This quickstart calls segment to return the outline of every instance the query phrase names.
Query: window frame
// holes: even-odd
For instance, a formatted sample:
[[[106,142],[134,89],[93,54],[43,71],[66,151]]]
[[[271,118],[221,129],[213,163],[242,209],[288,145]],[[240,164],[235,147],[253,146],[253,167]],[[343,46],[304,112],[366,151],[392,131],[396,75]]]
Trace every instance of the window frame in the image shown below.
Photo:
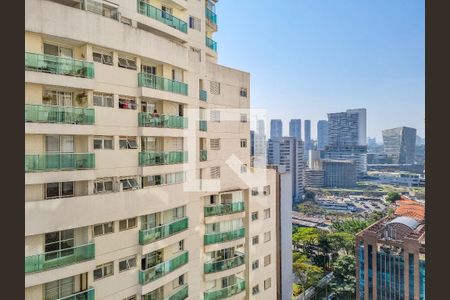
[[[263,212],[264,212],[264,219],[269,219],[271,217],[271,213],[270,208],[265,208]]]
[[[113,56],[113,51],[111,51],[100,49],[95,48],[92,50],[93,60],[94,62],[101,63],[107,65],[113,66],[114,65]],[[96,60],[96,59],[96,53],[99,60],[100,61]],[[110,59],[110,61],[108,61],[108,56]]]
[[[264,257],[264,267],[265,267],[271,264],[271,255],[269,254],[265,256]]]
[[[119,232],[129,230],[137,227],[137,217],[133,217],[135,218],[131,218],[123,219],[118,221],[119,223]],[[134,225],[130,226],[130,220],[134,220]],[[123,224],[124,221],[125,223],[125,227],[121,227],[121,223]]]
[[[126,257],[119,260],[118,265],[119,273],[127,271],[137,267],[137,255],[131,255],[133,256]],[[121,269],[121,263],[122,263],[125,262],[126,264],[125,268],[123,269]],[[132,262],[134,259],[134,265],[129,263]]]
[[[136,136],[119,136],[119,150],[134,150],[138,149],[137,138]],[[125,145],[121,145],[124,141]],[[135,142],[135,147],[134,145]]]
[[[268,231],[264,233],[264,243],[266,243],[270,241],[271,241],[271,231]]]
[[[99,107],[103,107],[114,108],[114,95],[112,94],[100,92],[94,92],[93,99],[93,105]],[[96,104],[96,96],[98,101],[99,98],[101,98],[101,104],[100,106],[97,102]]]
[[[118,57],[118,67],[119,67],[131,70],[137,70],[137,65],[136,58],[131,58],[130,56],[122,55],[124,54],[119,54]]]
[[[248,143],[247,139],[240,139],[240,148],[247,148],[248,144]]]
[[[251,220],[254,221],[258,220],[259,218],[259,212],[257,211],[255,211],[251,213]]]
[[[93,139],[93,146],[94,150],[114,150],[114,137],[112,136],[94,136]],[[106,148],[105,145],[105,141],[111,141],[111,148]],[[101,146],[100,148],[96,148],[96,141],[101,141]]]
[[[106,235],[114,233],[115,231],[114,221],[110,221],[110,222],[101,223],[97,224],[94,224],[92,229],[93,233],[93,237],[97,237]],[[98,229],[98,226],[101,226],[102,232],[103,233],[96,233],[96,226]],[[107,228],[108,229],[111,228],[111,231],[107,232]],[[111,226],[108,225],[110,224]]]
[[[104,278],[109,277],[114,275],[114,261],[113,261],[106,263],[96,266],[94,270],[93,271],[93,280],[95,281],[100,280]],[[97,270],[101,270],[101,277],[96,277],[96,271],[99,271]],[[108,267],[110,267],[111,273],[107,274],[106,271],[108,271]]]
[[[102,178],[94,181],[94,194],[101,194],[114,192],[114,182],[113,178]],[[109,190],[105,188],[105,183],[107,182],[111,182],[111,190]],[[100,191],[96,185],[100,183],[101,183],[103,187],[102,191]]]

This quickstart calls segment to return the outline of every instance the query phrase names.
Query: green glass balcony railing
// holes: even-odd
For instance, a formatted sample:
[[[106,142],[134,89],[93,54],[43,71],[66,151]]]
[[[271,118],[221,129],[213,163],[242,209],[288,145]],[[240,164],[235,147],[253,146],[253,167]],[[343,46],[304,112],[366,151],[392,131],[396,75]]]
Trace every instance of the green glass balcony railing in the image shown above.
[[[88,244],[82,245],[55,251],[48,252],[31,256],[25,257],[25,273],[28,273],[44,271],[51,269],[58,268],[77,263],[89,260],[94,259],[95,255],[95,243],[90,243]]]
[[[208,262],[204,264],[204,273],[211,273],[223,271],[230,269],[235,268],[245,263],[245,254],[241,253],[236,253],[236,255],[232,258],[222,260],[213,262]]]
[[[87,78],[94,78],[94,64],[90,62],[64,57],[42,54],[31,53],[25,52],[25,70],[49,73],[63,75],[73,76]]]
[[[168,237],[178,233],[187,229],[188,227],[188,219],[189,218],[185,217],[174,221],[160,226],[147,229],[139,230],[139,241],[140,245],[148,244]]]
[[[208,155],[207,150],[200,150],[200,161],[206,161],[208,159]]]
[[[162,116],[156,117],[152,116],[152,113],[144,112],[140,112],[138,116],[138,120],[139,126],[144,127],[170,128],[184,129],[188,127],[188,119],[184,117],[180,116],[160,115]]]
[[[206,291],[204,294],[204,300],[213,300],[224,299],[240,293],[245,290],[245,280],[238,278],[236,278],[236,283],[227,287],[221,289]]]
[[[45,154],[25,155],[25,172],[41,172],[63,170],[76,170],[95,169],[95,153],[47,153]]]
[[[199,120],[199,130],[202,131],[207,131],[207,121],[205,120]]]
[[[209,206],[204,207],[204,213],[205,217],[230,214],[241,212],[245,211],[245,206],[244,202],[235,202],[233,203],[225,204]]]
[[[175,290],[167,297],[164,299],[171,300],[182,300],[187,298],[188,296],[188,285],[184,285],[179,287]]]
[[[203,101],[207,101],[207,91],[200,89],[199,92],[199,99]]]
[[[90,289],[68,296],[62,298],[58,298],[58,300],[95,300],[95,290],[94,288],[90,288]]]
[[[188,253],[189,252],[185,251],[170,259],[152,267],[148,269],[139,271],[139,284],[143,285],[158,279],[164,276],[178,268],[188,263]]]
[[[245,228],[242,228],[238,229],[226,232],[222,232],[206,234],[204,236],[204,244],[206,245],[218,243],[221,243],[238,239],[243,238],[245,235]]]
[[[208,21],[214,25],[217,26],[217,17],[216,13],[215,13],[209,9],[207,7],[205,13],[205,14]]]
[[[217,43],[213,40],[207,37],[206,38],[206,46],[213,50],[213,51],[217,52]]]
[[[142,166],[165,165],[174,164],[186,163],[188,158],[188,151],[170,151],[168,152],[139,152],[139,165]]]
[[[140,87],[144,87],[161,90],[184,95],[188,95],[188,86],[186,83],[180,82],[151,74],[147,73],[138,73],[138,84]]]
[[[169,13],[155,7],[143,1],[138,0],[138,13],[146,16],[156,20],[176,29],[184,33],[187,33],[187,23],[174,16]]]
[[[95,122],[95,113],[94,109],[90,108],[84,108],[63,106],[49,105],[25,104],[25,122],[48,123],[75,124],[86,125],[93,125]]]
[[[105,14],[105,7],[104,7],[102,2],[91,0],[81,0],[80,3],[80,9],[84,10],[113,19],[117,21],[119,20],[120,13],[119,13],[117,8],[108,7],[107,11],[109,12]]]

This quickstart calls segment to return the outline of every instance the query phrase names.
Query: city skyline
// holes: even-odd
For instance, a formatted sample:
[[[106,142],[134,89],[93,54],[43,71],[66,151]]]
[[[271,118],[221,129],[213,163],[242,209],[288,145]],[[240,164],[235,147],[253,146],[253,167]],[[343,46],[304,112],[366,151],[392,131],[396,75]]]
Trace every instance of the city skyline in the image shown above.
[[[384,0],[375,2],[341,1],[289,1],[285,4],[291,8],[278,17],[267,10],[255,8],[251,1],[240,3],[240,9],[236,10],[234,1],[224,2],[218,9],[222,19],[221,29],[216,36],[221,52],[219,63],[238,67],[252,74],[251,85],[252,108],[268,110],[268,119],[282,119],[286,125],[290,119],[310,119],[312,123],[312,138],[316,139],[317,121],[326,118],[327,113],[362,107],[367,109],[367,135],[382,141],[382,130],[403,126],[416,128],[419,136],[424,137],[424,1],[399,1],[393,2]],[[262,36],[261,32],[273,39],[269,44]],[[288,126],[284,125],[283,136],[288,136]],[[253,26],[243,26],[244,21],[253,23]],[[298,38],[286,41],[289,36]]]

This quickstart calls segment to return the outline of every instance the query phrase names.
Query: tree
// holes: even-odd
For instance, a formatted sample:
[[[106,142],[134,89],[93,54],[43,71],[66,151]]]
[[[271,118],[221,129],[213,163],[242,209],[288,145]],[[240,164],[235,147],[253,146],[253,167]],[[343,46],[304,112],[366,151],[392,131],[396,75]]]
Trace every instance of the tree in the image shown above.
[[[395,192],[388,192],[386,199],[388,202],[392,203],[396,201],[396,200],[400,200],[401,199],[401,195],[399,193]]]
[[[297,259],[293,264],[293,270],[296,277],[301,286],[301,290],[302,292],[312,286],[316,285],[323,276],[323,269],[318,266],[314,265],[309,258],[305,255],[300,255]]]
[[[346,232],[354,235],[366,228],[372,223],[367,220],[352,219],[354,218],[351,219],[343,220],[333,222],[331,226],[332,230],[336,232]]]
[[[305,201],[315,201],[315,197],[316,195],[313,191],[305,190],[304,193],[304,197]]]
[[[335,294],[336,299],[343,300],[351,300],[355,299],[356,276],[355,275],[356,270],[355,267],[355,260],[354,256],[349,255],[345,255],[340,257],[334,264],[334,269],[333,273],[334,277],[330,284],[331,291]]]
[[[292,236],[293,245],[295,249],[299,249],[310,258],[314,255],[314,250],[317,246],[319,241],[320,229],[312,228],[298,227]]]

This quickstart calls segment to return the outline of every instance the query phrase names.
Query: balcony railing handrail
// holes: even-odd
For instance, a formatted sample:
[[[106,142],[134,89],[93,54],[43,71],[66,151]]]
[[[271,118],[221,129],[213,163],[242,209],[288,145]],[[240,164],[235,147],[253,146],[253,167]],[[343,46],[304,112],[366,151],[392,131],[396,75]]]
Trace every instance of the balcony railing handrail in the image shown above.
[[[59,253],[65,251],[72,250],[88,246],[93,245],[94,245],[94,242],[90,242],[82,245],[79,245],[68,248],[51,251],[46,252],[38,254],[26,256],[25,258],[28,258],[40,255],[46,255],[55,253]]]
[[[74,124],[89,125],[95,123],[95,112],[94,108],[86,107],[65,106],[45,104],[33,104],[25,104],[25,121],[35,123],[47,123],[70,124]]]
[[[25,172],[45,172],[49,170],[56,170],[95,169],[95,153],[70,153],[58,152],[56,153],[25,154]]]
[[[224,291],[231,291],[235,288],[237,288],[236,292],[242,292],[245,288],[245,280],[238,277],[235,277],[236,283],[233,284],[226,287],[225,287],[218,289],[213,288],[206,291],[205,290],[205,294],[209,294],[218,293]],[[217,297],[212,297],[212,299],[222,299],[222,297],[218,296],[220,297],[215,296]],[[233,294],[228,294],[227,297],[234,295],[235,293]],[[205,299],[210,299],[210,297],[205,297]]]
[[[233,257],[225,259],[215,261],[211,260],[204,263],[206,264],[210,264],[221,263],[229,261],[239,259],[237,258],[245,257],[245,254],[241,252],[235,251],[235,255]]]
[[[87,293],[88,293],[94,290],[94,289],[95,288],[91,287],[83,291],[81,291],[76,293],[65,297],[59,298],[56,300],[62,300],[71,299],[72,297],[76,297],[77,295],[81,295]],[[85,298],[88,300],[89,300],[89,298]]]
[[[41,106],[48,107],[61,108],[76,109],[93,110],[93,111],[96,110],[92,107],[83,107],[73,106],[63,105],[45,104],[41,104],[29,103],[24,104],[27,106]]]
[[[158,226],[150,228],[144,229],[139,230],[144,233],[161,228],[165,227],[178,222],[188,218],[189,217],[185,216],[164,224],[162,224]]]
[[[246,228],[244,227],[240,227],[242,228],[233,229],[228,231],[218,232],[209,233],[205,233],[205,236],[210,236],[220,234],[226,234],[240,231]]]
[[[217,25],[217,14],[208,8],[206,6],[205,15],[210,22],[216,25]]]
[[[217,50],[217,42],[210,38],[206,36],[206,46],[210,48],[211,49],[216,52]]]
[[[156,75],[149,73],[144,72],[140,72],[138,75],[138,85],[150,88],[177,93],[187,95],[188,86],[186,83],[174,80]],[[146,82],[147,79],[151,83]]]
[[[184,284],[180,286],[172,291],[168,296],[163,299],[167,300],[171,298],[171,297],[177,294],[181,291],[188,288],[188,284]]]
[[[72,62],[79,62],[83,64],[93,65],[93,62],[88,62],[90,61],[83,60],[67,57],[60,56],[54,55],[49,54],[41,53],[25,52],[25,54],[40,56],[52,58],[55,58],[56,60]]]
[[[139,126],[146,127],[160,127],[157,125],[161,125],[163,129],[164,128],[177,128],[181,129],[183,128],[187,128],[187,118],[183,116],[169,115],[165,115],[153,116],[153,112],[139,112]],[[165,122],[171,123],[170,122],[172,121],[177,121],[182,123],[177,126],[172,126],[169,124],[165,124]],[[152,124],[151,120],[155,122],[155,124]]]
[[[140,284],[145,284],[154,280],[156,280],[169,273],[188,263],[189,258],[188,251],[184,249],[184,251],[179,252],[174,255],[170,258],[164,261],[149,268],[139,271],[140,277],[139,275],[139,280]],[[149,274],[154,271],[156,272],[158,268],[164,268],[160,273],[155,273],[155,276],[152,278],[144,278]],[[176,260],[179,259],[182,261],[177,261],[177,265],[173,266],[169,265]],[[168,265],[167,269],[165,269],[165,265]]]
[[[50,73],[63,75],[67,75],[86,78],[94,78],[94,66],[93,62],[86,61],[68,57],[57,56],[48,54],[40,53],[25,52],[25,70],[41,71],[45,70]],[[56,68],[53,70],[50,69],[49,64],[57,64]],[[63,64],[67,66],[72,67],[72,69],[60,69]],[[78,72],[84,68],[87,68],[84,74]],[[75,66],[78,70],[74,68]]]
[[[214,204],[208,204],[203,207],[215,208],[214,207],[228,206],[232,206],[233,204],[237,204],[246,203],[243,201],[239,201],[235,202],[228,203]]]
[[[167,25],[172,27],[171,25],[172,23],[174,28],[184,33],[187,33],[187,22],[184,21],[167,12],[163,11],[160,9],[142,0],[138,0],[138,13],[161,22]],[[151,11],[156,12],[152,15]],[[140,8],[142,4],[144,8]],[[157,18],[159,14],[160,18]]]

